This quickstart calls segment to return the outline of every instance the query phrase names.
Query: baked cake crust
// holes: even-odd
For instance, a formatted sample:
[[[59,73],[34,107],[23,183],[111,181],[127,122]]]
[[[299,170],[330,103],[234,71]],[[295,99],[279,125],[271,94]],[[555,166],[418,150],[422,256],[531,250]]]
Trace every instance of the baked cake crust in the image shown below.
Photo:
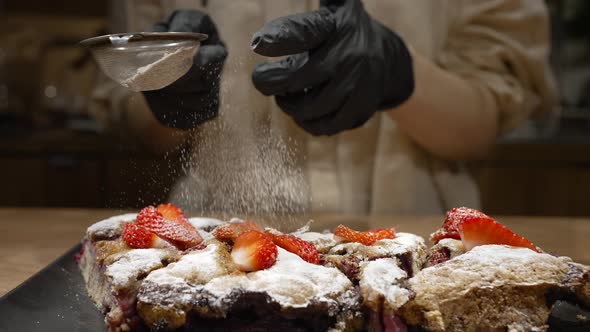
[[[411,325],[422,326],[431,331],[474,331],[479,330],[546,331],[550,310],[546,302],[546,295],[553,291],[570,291],[572,288],[566,284],[571,281],[570,274],[571,259],[535,252],[529,249],[497,245],[482,245],[474,248],[470,251],[440,264],[423,269],[413,278],[408,281],[408,287],[416,296],[402,307],[400,313],[404,320]],[[586,267],[584,273],[588,272]]]
[[[357,294],[351,282],[336,269],[306,263],[295,255],[280,248],[277,262],[269,269],[248,273],[239,272],[234,265],[224,245],[214,240],[204,249],[190,253],[165,268],[152,272],[145,280],[141,287],[138,298],[139,315],[151,326],[175,329],[185,324],[191,313],[207,319],[222,319],[231,316],[233,308],[244,298],[256,296],[265,302],[265,311],[273,307],[280,308],[280,312],[273,313],[286,319],[297,316],[299,311],[325,313],[336,321],[347,311],[356,310]],[[260,312],[250,312],[250,315],[260,315]]]

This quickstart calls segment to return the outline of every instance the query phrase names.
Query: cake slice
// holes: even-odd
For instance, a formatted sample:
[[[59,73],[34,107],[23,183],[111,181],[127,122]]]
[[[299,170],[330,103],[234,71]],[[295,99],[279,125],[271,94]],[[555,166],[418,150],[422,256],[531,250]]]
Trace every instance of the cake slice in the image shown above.
[[[588,268],[573,264],[571,259],[537,252],[527,248],[518,248],[501,245],[482,245],[447,261],[424,269],[408,281],[408,288],[416,295],[402,307],[399,314],[408,325],[419,326],[430,331],[546,331],[553,302],[558,299],[572,298],[581,304],[586,303],[589,297]]]
[[[325,232],[321,233],[317,232],[310,232],[306,231],[304,232],[298,232],[294,233],[294,235],[305,241],[311,243],[317,250],[321,254],[327,254],[330,249],[340,243],[334,236],[331,232]]]
[[[412,276],[420,270],[426,259],[426,246],[423,238],[413,234],[400,232],[395,234],[395,238],[379,240],[370,245],[354,242],[347,242],[338,244],[334,246],[324,255],[323,259],[328,266],[335,266],[353,280],[359,280],[359,273],[364,265],[368,262],[383,258],[389,258],[394,259],[399,267],[405,272],[408,277]]]
[[[407,289],[414,294],[396,313],[406,324],[431,331],[545,331],[551,327],[554,331],[571,330],[563,327],[564,320],[555,317],[564,317],[562,307],[580,313],[568,323],[590,329],[589,321],[590,271],[588,267],[574,263],[567,257],[558,257],[547,254],[522,236],[515,234],[494,219],[476,210],[463,207],[449,210],[441,228],[432,234],[431,240],[436,243],[428,252],[426,267],[407,282]]]
[[[88,229],[79,258],[79,263],[89,296],[96,304],[98,308],[106,314],[105,319],[110,331],[121,331],[136,330],[143,325],[136,313],[135,300],[141,280],[151,271],[162,267],[178,258],[179,252],[174,248],[160,249],[133,249],[119,239],[124,225],[135,220],[136,214],[127,214],[107,219],[93,225]]]
[[[321,244],[324,248],[330,246],[322,256],[322,262],[327,266],[334,266],[343,272],[358,288],[360,293],[359,302],[363,312],[365,323],[372,331],[404,331],[405,325],[394,313],[414,295],[408,290],[406,285],[408,278],[420,271],[426,259],[426,246],[423,238],[410,233],[396,232],[392,229],[381,229],[362,232],[352,230],[340,224],[335,230],[331,242],[327,234],[299,235]]]
[[[110,331],[129,331],[140,330],[146,326],[137,314],[136,305],[136,297],[140,286],[143,280],[150,272],[166,266],[171,262],[178,260],[182,253],[179,240],[183,232],[179,232],[172,235],[168,234],[174,231],[190,228],[190,232],[199,232],[183,220],[179,220],[171,226],[166,222],[160,225],[163,229],[162,236],[170,236],[167,240],[136,225],[140,221],[146,221],[151,212],[161,217],[174,218],[179,218],[183,217],[175,207],[168,205],[161,205],[157,208],[149,207],[143,210],[138,214],[126,214],[109,218],[94,224],[88,228],[81,250],[78,256],[79,263],[89,296],[101,311],[105,313],[105,321]]]
[[[349,328],[358,320],[357,292],[351,282],[337,269],[308,263],[296,255],[279,247],[277,260],[273,266],[267,269],[253,272],[243,272],[238,270],[224,244],[216,240],[211,240],[204,249],[194,251],[185,255],[178,261],[151,273],[142,284],[138,298],[138,308],[140,315],[150,328],[170,330],[180,328],[215,327],[221,330],[225,329],[256,328],[263,330],[269,326],[286,331],[324,331],[330,328],[339,326]]]
[[[294,236],[271,229],[264,230],[253,222],[236,219],[219,225],[210,232],[212,236],[203,242],[203,247],[185,254],[180,260],[150,274],[142,285],[138,298],[138,312],[150,329],[172,330],[182,328],[186,330],[268,330],[301,331],[354,330],[361,321],[358,303],[358,289],[337,269],[318,265],[317,251],[313,245]]]

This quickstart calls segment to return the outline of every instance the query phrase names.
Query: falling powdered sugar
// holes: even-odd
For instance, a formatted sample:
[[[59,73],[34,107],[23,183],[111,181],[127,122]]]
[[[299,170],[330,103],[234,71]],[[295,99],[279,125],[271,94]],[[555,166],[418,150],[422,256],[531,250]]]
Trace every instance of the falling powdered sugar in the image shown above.
[[[240,123],[227,123],[222,118],[201,125],[195,138],[193,156],[187,164],[187,177],[181,181],[173,194],[173,201],[186,209],[195,210],[200,214],[220,214],[225,217],[229,216],[254,217],[259,224],[288,231],[298,228],[307,220],[304,215],[310,203],[309,189],[301,167],[295,161],[294,150],[280,137],[268,128],[240,128]]]

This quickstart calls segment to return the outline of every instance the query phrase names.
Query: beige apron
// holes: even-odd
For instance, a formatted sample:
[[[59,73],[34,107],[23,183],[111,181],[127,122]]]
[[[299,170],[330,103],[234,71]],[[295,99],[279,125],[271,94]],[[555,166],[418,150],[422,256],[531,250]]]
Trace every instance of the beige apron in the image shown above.
[[[310,189],[311,206],[314,211],[333,211],[357,214],[437,214],[453,206],[479,207],[478,191],[473,181],[457,162],[442,161],[421,148],[399,130],[392,119],[380,112],[362,127],[330,137],[312,137],[301,130],[275,106],[272,100],[259,94],[252,86],[250,76],[253,65],[264,60],[251,52],[249,45],[251,35],[266,21],[283,15],[317,8],[317,1],[289,0],[209,0],[205,9],[199,0],[126,1],[125,15],[128,19],[121,29],[140,31],[178,7],[204,9],[212,16],[229,48],[229,56],[222,79],[222,121],[242,124],[241,130],[260,130],[261,126],[268,126],[298,149],[296,164],[301,166]],[[481,80],[494,93],[500,109],[500,124],[503,132],[511,129],[539,108],[542,100],[551,99],[551,82],[546,63],[547,48],[547,32],[543,28],[547,13],[541,0],[518,1],[514,0],[439,0],[364,0],[365,6],[371,15],[398,33],[418,51],[438,64],[469,79]],[[182,205],[198,205],[203,199],[196,188],[203,184],[203,175],[196,169],[174,189],[172,200]],[[220,126],[207,124],[200,135],[216,135]],[[510,71],[506,71],[503,61],[510,62]]]

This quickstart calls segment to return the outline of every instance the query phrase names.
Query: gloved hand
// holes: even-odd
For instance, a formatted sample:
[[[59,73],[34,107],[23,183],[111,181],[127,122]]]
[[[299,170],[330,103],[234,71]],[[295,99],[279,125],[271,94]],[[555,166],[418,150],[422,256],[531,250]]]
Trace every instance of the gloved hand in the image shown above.
[[[219,82],[222,69],[227,53],[225,45],[219,37],[216,26],[209,16],[200,11],[192,10],[179,10],[173,12],[166,21],[155,24],[152,29],[155,32],[197,32],[207,34],[209,38],[202,42],[200,49],[194,58],[194,63],[188,73],[170,85],[159,90],[142,92],[154,116],[163,124],[169,127],[183,129],[190,129],[217,116],[219,105]]]
[[[261,64],[256,67],[252,76],[255,87],[265,95],[274,95],[280,108],[292,117],[300,127],[315,135],[331,135],[363,125],[376,111],[397,107],[412,95],[414,88],[412,60],[407,47],[398,35],[370,17],[359,0],[322,0],[320,10],[278,18],[266,24],[253,36],[252,45],[254,52],[266,56],[289,56],[278,62]]]

